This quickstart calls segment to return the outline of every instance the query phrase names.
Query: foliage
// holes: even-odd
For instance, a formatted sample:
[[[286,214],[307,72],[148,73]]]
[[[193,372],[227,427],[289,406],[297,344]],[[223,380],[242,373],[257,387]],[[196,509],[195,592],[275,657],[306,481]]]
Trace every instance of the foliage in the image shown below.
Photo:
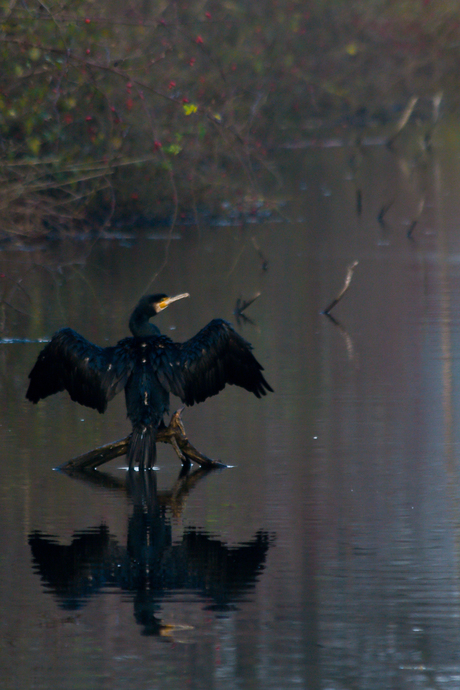
[[[3,229],[21,233],[74,227],[89,217],[105,228],[117,217],[163,217],[213,206],[214,200],[244,195],[246,186],[257,195],[257,178],[269,169],[267,149],[303,134],[319,122],[338,123],[357,116],[386,118],[412,94],[430,97],[442,87],[456,98],[454,82],[460,46],[460,10],[454,0],[263,0],[255,3],[248,0],[189,0],[121,3],[117,0],[49,0],[3,0],[0,31],[0,170]]]

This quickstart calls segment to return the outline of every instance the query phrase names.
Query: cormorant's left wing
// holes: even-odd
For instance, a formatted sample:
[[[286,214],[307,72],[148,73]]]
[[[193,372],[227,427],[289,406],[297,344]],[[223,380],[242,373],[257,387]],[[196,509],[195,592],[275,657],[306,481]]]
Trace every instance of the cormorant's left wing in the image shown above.
[[[70,328],[63,328],[56,333],[42,351],[29,375],[30,382],[26,397],[34,403],[52,394],[65,390],[70,394],[71,399],[81,404],[104,412],[109,401],[125,386],[132,369],[132,357],[130,357],[130,338],[121,341],[114,347],[102,348],[95,345]]]
[[[259,398],[268,392],[273,390],[262,374],[263,368],[251,352],[252,346],[237,333],[229,323],[221,319],[214,319],[191,339],[179,345],[178,359],[173,366],[181,366],[177,378],[182,378],[182,385],[176,391],[172,385],[171,391],[179,396],[188,405],[192,405],[218,393],[228,384],[233,384],[244,388]]]

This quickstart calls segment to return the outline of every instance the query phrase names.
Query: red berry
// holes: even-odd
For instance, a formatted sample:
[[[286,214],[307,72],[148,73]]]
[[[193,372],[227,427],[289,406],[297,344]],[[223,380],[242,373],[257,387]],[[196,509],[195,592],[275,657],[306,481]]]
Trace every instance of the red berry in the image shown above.
[[[169,84],[168,88],[171,89],[175,87],[176,86],[176,82],[174,81],[170,81]]]
[[[92,21],[88,18],[86,18],[85,21],[86,24],[88,24]]]
[[[91,51],[90,51],[89,47],[87,50],[86,48],[86,54],[89,55]]]
[[[203,38],[199,35],[195,38],[197,44],[203,44]]]
[[[206,13],[205,11],[205,15],[209,20],[212,16],[211,14],[208,10]]]
[[[92,120],[92,116],[89,116],[89,115],[85,117],[85,120],[88,122]]]
[[[157,141],[154,141],[154,147],[153,147],[155,151],[160,149],[162,146],[161,142]]]
[[[183,99],[182,97],[182,102],[185,103],[189,103],[189,99],[185,97]]]

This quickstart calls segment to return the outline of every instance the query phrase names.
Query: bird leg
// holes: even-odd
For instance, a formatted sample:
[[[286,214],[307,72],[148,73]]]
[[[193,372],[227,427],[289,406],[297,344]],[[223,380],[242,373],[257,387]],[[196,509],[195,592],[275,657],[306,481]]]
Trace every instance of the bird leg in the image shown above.
[[[227,466],[211,459],[199,452],[188,440],[181,417],[182,408],[174,413],[168,426],[157,429],[156,441],[171,444],[184,467],[188,467],[193,461],[204,469],[223,468]],[[94,469],[115,458],[127,454],[131,434],[121,440],[99,447],[85,454],[72,459],[58,468],[64,471],[78,469]]]

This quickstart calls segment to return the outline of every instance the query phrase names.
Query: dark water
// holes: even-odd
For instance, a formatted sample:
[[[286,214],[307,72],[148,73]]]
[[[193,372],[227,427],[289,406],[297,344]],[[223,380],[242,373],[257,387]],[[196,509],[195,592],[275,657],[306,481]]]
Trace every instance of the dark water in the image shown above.
[[[231,689],[458,688],[460,684],[460,491],[459,487],[460,399],[460,140],[446,128],[428,157],[415,148],[404,156],[371,147],[350,165],[350,149],[292,151],[280,160],[280,199],[287,200],[280,223],[177,228],[170,243],[163,239],[122,240],[37,248],[32,252],[3,252],[0,256],[4,336],[40,338],[67,324],[101,345],[126,336],[129,311],[144,290],[191,293],[191,299],[173,305],[157,319],[164,333],[184,340],[215,316],[231,319],[236,299],[262,295],[246,312],[256,323],[242,325],[242,333],[252,342],[276,393],[261,401],[234,387],[183,414],[190,440],[205,453],[235,467],[217,473],[178,478],[180,467],[171,448],[159,447],[159,471],[127,479],[121,458],[100,470],[97,481],[72,478],[52,470],[56,465],[103,443],[122,437],[128,430],[123,399],[113,401],[104,416],[75,404],[62,394],[33,407],[24,400],[27,374],[42,344],[0,345],[1,412],[0,547],[0,686],[6,688],[112,689],[201,688]],[[319,314],[343,284],[347,264],[359,260],[349,292],[333,312],[339,326]],[[410,240],[405,236],[424,198],[424,206]],[[379,211],[392,200],[384,227],[377,221]],[[357,215],[356,190],[362,191],[362,215]]]

